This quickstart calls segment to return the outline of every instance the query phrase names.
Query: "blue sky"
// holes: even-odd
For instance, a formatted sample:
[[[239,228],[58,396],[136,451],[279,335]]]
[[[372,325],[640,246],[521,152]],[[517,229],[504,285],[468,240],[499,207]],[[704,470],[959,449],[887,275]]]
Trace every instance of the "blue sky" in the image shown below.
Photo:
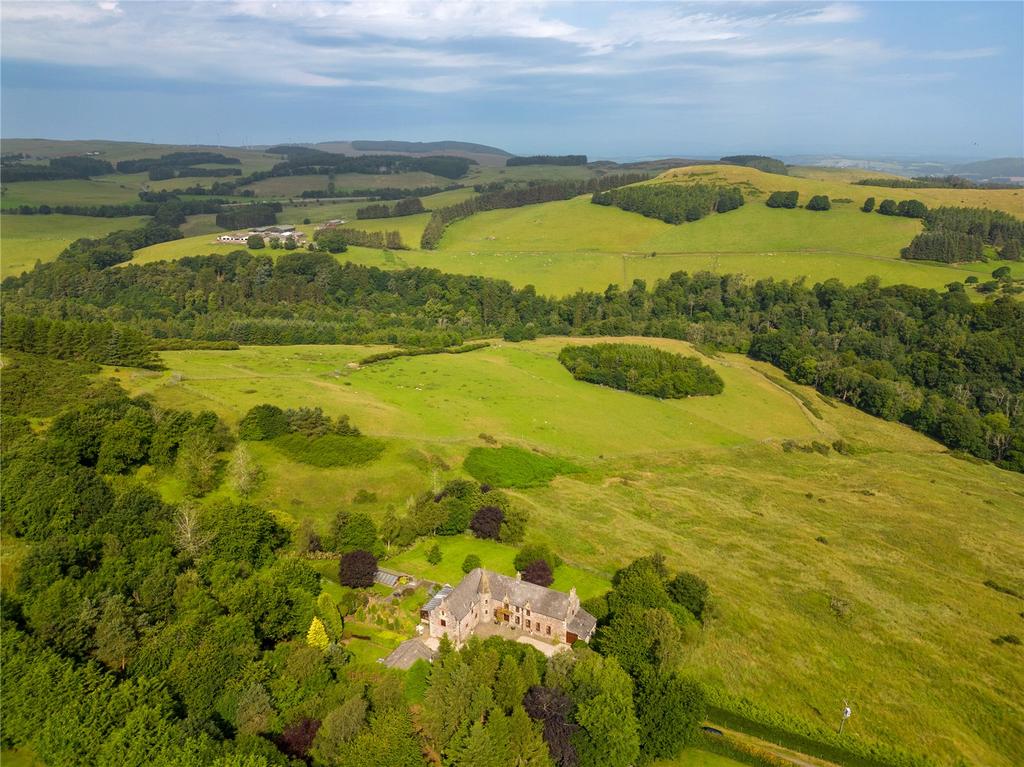
[[[371,2],[119,2],[2,1],[2,135],[6,137],[99,138],[180,143],[249,144],[370,138],[477,141],[519,152],[584,152],[594,157],[709,156],[735,152],[978,157],[1024,155],[1024,2],[725,3],[513,2],[375,0]]]

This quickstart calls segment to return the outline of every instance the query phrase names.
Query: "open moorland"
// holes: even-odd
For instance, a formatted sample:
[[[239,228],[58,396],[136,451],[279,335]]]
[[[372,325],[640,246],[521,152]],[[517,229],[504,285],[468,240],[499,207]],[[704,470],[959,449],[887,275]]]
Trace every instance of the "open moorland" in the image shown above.
[[[107,370],[133,393],[152,395],[161,406],[212,410],[232,425],[253,405],[271,401],[283,407],[318,406],[333,415],[345,413],[368,435],[386,444],[379,460],[355,468],[319,469],[290,460],[271,443],[251,443],[267,477],[256,497],[293,527],[309,518],[322,530],[336,511],[366,491],[365,509],[378,519],[430,487],[463,473],[462,462],[472,448],[511,444],[570,461],[584,471],[557,477],[548,485],[507,491],[530,515],[528,539],[547,542],[565,559],[573,580],[590,593],[631,557],[653,551],[663,552],[671,566],[701,573],[710,583],[715,610],[701,641],[690,649],[685,666],[714,688],[822,727],[832,727],[835,708],[844,698],[857,707],[850,731],[950,761],[1010,766],[1024,747],[1024,679],[1016,649],[991,640],[1019,627],[1020,602],[984,586],[986,579],[1020,589],[1020,578],[1008,564],[1024,560],[1020,530],[1024,480],[1022,476],[951,456],[942,446],[908,429],[822,399],[811,389],[784,382],[774,368],[733,354],[704,359],[726,382],[723,395],[670,401],[656,400],[575,381],[554,358],[567,339],[550,338],[521,344],[502,343],[466,354],[407,357],[357,368],[349,365],[380,348],[311,346],[162,353],[167,371]],[[442,540],[447,555],[437,567],[426,562],[427,540],[393,558],[395,568],[447,580],[465,552],[475,549],[488,566],[508,571],[511,548],[460,537]],[[151,477],[170,501],[180,498],[181,487],[158,473]],[[693,354],[682,342],[646,339],[642,342]],[[839,439],[849,446],[842,455],[829,447]]]

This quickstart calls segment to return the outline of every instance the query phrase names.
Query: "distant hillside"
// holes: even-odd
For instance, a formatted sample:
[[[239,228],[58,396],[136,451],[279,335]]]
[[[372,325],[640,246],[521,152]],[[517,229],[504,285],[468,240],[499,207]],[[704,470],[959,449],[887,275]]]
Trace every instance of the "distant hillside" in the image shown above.
[[[952,169],[954,173],[967,176],[986,179],[993,178],[1019,178],[1024,177],[1024,157],[1008,157],[1006,158],[998,158],[955,165]]]
[[[493,154],[509,157],[513,156],[511,153],[496,147],[468,142],[452,141],[420,142],[381,140],[358,140],[350,142],[352,148],[359,151],[378,152],[396,152],[418,154],[423,154],[441,152],[459,152]]]
[[[610,161],[597,161],[590,163],[590,167],[610,169],[664,171],[676,168],[698,165],[712,165],[723,164],[717,161],[702,159],[676,158],[663,158],[623,163],[618,163]]]

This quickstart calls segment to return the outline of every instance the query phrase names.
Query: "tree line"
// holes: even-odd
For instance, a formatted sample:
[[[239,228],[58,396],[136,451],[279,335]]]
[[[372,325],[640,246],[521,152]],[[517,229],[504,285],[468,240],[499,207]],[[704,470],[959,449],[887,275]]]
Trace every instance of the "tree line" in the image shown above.
[[[591,203],[608,206],[613,205],[627,211],[635,212],[673,224],[696,221],[713,212],[725,213],[744,205],[743,192],[737,187],[723,187],[701,183],[687,184],[662,183],[625,186],[593,194]]]
[[[364,189],[337,190],[333,182],[329,182],[327,190],[307,190],[302,192],[300,196],[303,199],[316,199],[338,197],[362,197],[379,200],[399,200],[410,197],[423,197],[457,189],[466,188],[461,184],[450,184],[444,187],[436,186],[428,186],[412,188],[397,188],[391,187]]]
[[[580,181],[566,181],[523,186],[482,194],[453,205],[434,210],[422,234],[420,247],[424,249],[436,249],[445,230],[449,224],[483,211],[517,207],[545,202],[570,199],[581,194],[597,192],[623,185],[645,180],[647,176],[643,174],[623,174],[606,176]]]
[[[356,219],[373,219],[413,215],[426,212],[420,197],[413,196],[400,199],[393,207],[385,204],[376,204],[357,209],[356,214]]]
[[[314,234],[314,240],[318,247],[335,254],[345,252],[349,245],[378,249],[405,250],[410,248],[403,242],[400,231],[365,231],[352,228],[333,227],[319,230]]]
[[[37,206],[21,205],[16,208],[4,209],[2,214],[35,215],[49,215],[54,214],[109,218],[144,216],[154,216],[163,203],[174,200],[180,203],[180,209],[185,216],[209,213],[218,213],[227,201],[222,199],[198,200],[178,200],[176,196],[168,195],[159,201],[118,204],[92,205],[54,205],[42,204]]]
[[[277,214],[283,210],[281,203],[271,202],[273,203],[256,203],[227,208],[223,208],[217,215],[215,221],[218,226],[224,229],[242,229],[273,225],[277,223]]]
[[[93,157],[83,156],[67,156],[49,159],[46,165],[31,163],[5,161],[0,168],[0,175],[4,183],[10,183],[23,181],[44,180],[88,179],[93,176],[110,174],[115,171],[110,162]]]
[[[1019,185],[990,182],[977,182],[954,175],[944,176],[921,176],[909,178],[866,178],[851,182],[857,185],[896,188],[940,188],[963,189],[1019,189]]]
[[[642,335],[678,338],[771,361],[798,381],[879,417],[902,421],[952,447],[1019,471],[1024,467],[1024,305],[1007,296],[982,304],[972,304],[962,289],[941,292],[904,286],[882,288],[876,278],[848,288],[834,279],[814,286],[768,279],[751,283],[738,276],[676,273],[650,289],[640,280],[624,291],[612,286],[603,293],[581,293],[558,299],[538,296],[532,287],[517,289],[503,281],[416,269],[389,271],[338,262],[328,254],[294,251],[273,260],[240,252],[104,270],[94,260],[62,258],[3,282],[4,310],[17,314],[133,323],[152,337],[269,344],[298,343],[384,343],[413,346],[445,346],[508,332],[532,335]]]
[[[534,155],[532,156],[519,156],[506,158],[506,166],[510,167],[534,165],[573,166],[582,166],[587,164],[588,160],[586,155]]]
[[[205,151],[182,151],[163,154],[158,158],[132,159],[120,161],[116,164],[117,173],[130,174],[144,172],[160,167],[165,168],[182,169],[203,164],[240,165],[242,161],[238,158],[227,156],[221,153]]]

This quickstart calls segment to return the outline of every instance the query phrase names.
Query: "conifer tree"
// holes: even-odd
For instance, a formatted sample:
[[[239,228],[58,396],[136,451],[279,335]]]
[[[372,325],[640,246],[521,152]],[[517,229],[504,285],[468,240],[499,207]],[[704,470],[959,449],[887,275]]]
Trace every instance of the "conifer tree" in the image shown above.
[[[307,644],[311,646],[322,650],[326,650],[330,643],[329,638],[322,621],[317,617],[313,617],[306,638]]]

